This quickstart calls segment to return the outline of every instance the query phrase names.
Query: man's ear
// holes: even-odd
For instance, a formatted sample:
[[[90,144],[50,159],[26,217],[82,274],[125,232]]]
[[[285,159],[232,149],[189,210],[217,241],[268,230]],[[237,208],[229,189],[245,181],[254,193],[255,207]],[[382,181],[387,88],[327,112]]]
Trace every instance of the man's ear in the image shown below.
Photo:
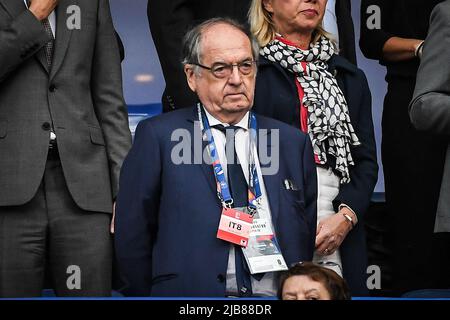
[[[196,92],[196,76],[194,68],[192,65],[185,65],[184,67],[184,71],[186,75],[187,81],[190,88],[193,92]]]
[[[272,0],[263,0],[262,2],[263,6],[268,12],[273,13]]]

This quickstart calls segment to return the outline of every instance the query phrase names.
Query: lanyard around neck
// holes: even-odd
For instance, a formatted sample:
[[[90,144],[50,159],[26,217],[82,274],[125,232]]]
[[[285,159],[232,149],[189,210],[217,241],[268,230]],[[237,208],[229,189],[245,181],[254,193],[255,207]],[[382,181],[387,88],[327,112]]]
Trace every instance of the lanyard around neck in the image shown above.
[[[199,102],[197,109],[202,132],[206,136],[208,153],[212,161],[213,169],[217,187],[217,194],[224,207],[229,208],[233,207],[233,201],[227,180],[224,175],[224,171],[219,159],[216,146],[209,122],[202,105]],[[249,174],[248,197],[248,207],[255,209],[257,204],[261,197],[261,192],[259,179],[257,173],[255,161],[255,150],[257,138],[257,123],[255,115],[251,112],[249,112],[249,127],[250,133],[249,156]]]

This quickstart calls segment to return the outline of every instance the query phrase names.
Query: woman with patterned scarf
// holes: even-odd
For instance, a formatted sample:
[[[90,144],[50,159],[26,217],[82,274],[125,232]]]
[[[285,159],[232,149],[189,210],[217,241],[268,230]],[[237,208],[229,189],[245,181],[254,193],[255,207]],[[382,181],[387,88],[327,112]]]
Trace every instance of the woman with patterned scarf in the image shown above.
[[[261,46],[260,60],[253,111],[293,125],[310,136],[317,165],[318,183],[318,221],[314,262],[331,268],[346,279],[353,295],[367,295],[367,260],[363,216],[369,205],[373,189],[376,183],[378,170],[371,110],[371,96],[365,76],[362,71],[337,54],[336,46],[331,37],[321,26],[327,0],[253,0],[249,15],[251,29]]]

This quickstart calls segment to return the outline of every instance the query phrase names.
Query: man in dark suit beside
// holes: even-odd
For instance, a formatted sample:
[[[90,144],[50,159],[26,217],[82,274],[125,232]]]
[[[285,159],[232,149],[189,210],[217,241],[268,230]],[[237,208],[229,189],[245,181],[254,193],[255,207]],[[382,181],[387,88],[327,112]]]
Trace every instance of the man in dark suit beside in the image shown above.
[[[307,136],[295,129],[275,120],[255,115],[250,110],[253,104],[258,46],[249,33],[240,25],[227,19],[218,18],[207,21],[191,30],[185,37],[184,50],[184,68],[190,88],[198,95],[200,102],[193,108],[185,108],[143,121],[138,126],[134,144],[122,168],[117,208],[115,241],[120,270],[126,283],[124,294],[142,296],[204,296],[223,297],[276,296],[279,271],[295,262],[312,260],[316,230],[316,174],[311,144]],[[254,228],[247,242],[244,233],[245,225]],[[225,234],[234,232],[239,234],[237,243]],[[237,231],[228,223],[229,219],[235,221]],[[253,223],[246,220],[252,214]]]
[[[450,138],[450,70],[448,62],[450,58],[450,0],[447,0],[435,6],[431,14],[429,31],[424,43],[423,51],[420,66],[418,72],[413,98],[409,107],[409,115],[415,128],[429,132],[435,135],[435,139],[442,139],[448,143],[447,147],[441,184],[436,186],[440,189],[434,225],[433,252],[437,252],[430,262],[436,274],[435,284],[441,288],[450,288],[450,278],[448,274],[448,266],[450,262]],[[427,232],[431,232],[432,225],[428,225]],[[422,188],[419,182],[418,189]]]
[[[189,88],[184,78],[183,68],[181,64],[181,47],[183,36],[188,29],[208,19],[220,16],[233,18],[241,23],[247,22],[247,15],[251,1],[249,0],[229,0],[225,1],[219,0],[148,0],[148,16],[150,29],[159,58],[166,84],[166,87],[162,97],[163,111],[165,112],[184,107],[189,107],[197,102],[197,97]]]
[[[23,297],[40,296],[44,285],[45,273],[50,274],[53,286],[58,296],[106,296],[111,294],[112,242],[110,231],[111,214],[118,187],[118,178],[121,164],[132,143],[122,91],[119,50],[107,0],[0,0],[0,297]]]

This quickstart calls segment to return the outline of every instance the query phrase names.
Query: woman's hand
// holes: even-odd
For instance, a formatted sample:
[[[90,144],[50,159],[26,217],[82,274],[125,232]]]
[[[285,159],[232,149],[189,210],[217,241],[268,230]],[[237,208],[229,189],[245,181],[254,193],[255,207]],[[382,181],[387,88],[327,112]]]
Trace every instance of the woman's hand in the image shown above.
[[[316,250],[319,254],[326,255],[330,255],[334,253],[340,246],[349,232],[352,228],[351,222],[345,218],[341,211],[345,209],[343,209],[339,212],[331,216],[326,218],[319,222],[317,229],[316,238]]]

